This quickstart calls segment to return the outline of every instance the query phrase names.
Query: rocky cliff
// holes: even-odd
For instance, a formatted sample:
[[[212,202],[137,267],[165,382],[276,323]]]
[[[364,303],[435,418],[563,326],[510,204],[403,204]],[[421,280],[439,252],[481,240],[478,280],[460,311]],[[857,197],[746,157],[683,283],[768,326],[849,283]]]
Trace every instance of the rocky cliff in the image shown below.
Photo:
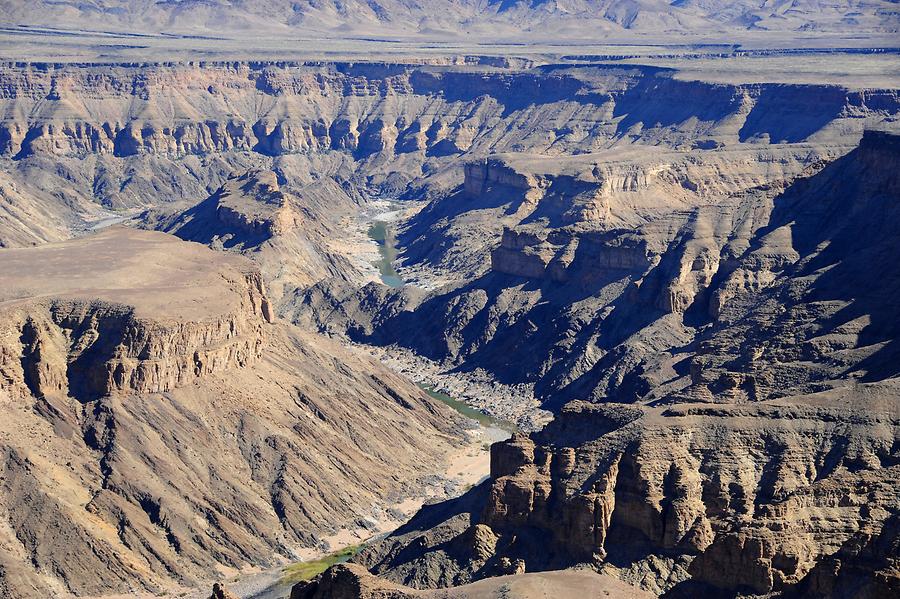
[[[375,318],[364,318],[350,328],[351,334],[376,343],[401,343],[437,360],[487,369],[507,383],[534,382],[537,394],[558,406],[570,398],[613,398],[618,401],[647,401],[674,393],[706,401],[730,385],[734,396],[762,398],[786,393],[784,385],[802,392],[814,391],[830,377],[841,378],[858,369],[879,371],[864,380],[890,375],[892,309],[875,294],[846,295],[846,289],[891,288],[897,276],[888,256],[894,240],[882,227],[895,219],[894,134],[870,132],[858,148],[837,159],[815,158],[804,149],[787,147],[761,153],[742,150],[680,154],[664,152],[656,157],[599,166],[591,155],[559,162],[555,172],[533,176],[545,182],[517,190],[507,184],[486,184],[478,196],[450,196],[425,208],[406,227],[407,259],[448,265],[448,271],[465,272],[468,264],[477,277],[415,298],[388,296],[374,303]],[[585,198],[608,203],[608,218],[566,218]],[[609,189],[610,172],[632,172],[637,165],[652,177]],[[522,169],[535,159],[510,159],[506,170]],[[349,308],[324,320],[325,327],[353,311]],[[528,193],[539,194],[540,200],[526,201]],[[763,182],[778,168],[775,182]],[[731,164],[727,176],[719,159]],[[773,166],[772,153],[783,152]]]
[[[508,563],[530,571],[583,563],[668,596],[788,593],[803,588],[812,596],[829,596],[829,587],[816,587],[822,568],[845,572],[842,584],[869,584],[871,596],[889,596],[900,584],[896,572],[899,556],[888,548],[884,558],[868,557],[862,569],[852,551],[860,537],[893,543],[898,485],[896,380],[753,405],[733,406],[690,405],[644,408],[574,402],[566,406],[552,424],[531,438],[522,435],[492,447],[491,478],[476,500],[458,508],[464,516],[436,522],[423,513],[407,527],[363,554],[360,559],[375,572],[426,588],[499,574]]]
[[[128,209],[170,200],[197,200],[215,192],[230,175],[261,167],[273,168],[290,184],[306,184],[323,175],[349,181],[357,177],[391,191],[422,190],[436,196],[456,184],[446,177],[466,161],[502,152],[526,151],[558,156],[637,142],[670,147],[715,147],[720,144],[761,144],[810,141],[845,144],[869,124],[893,120],[899,104],[894,90],[848,90],[830,86],[734,85],[679,81],[671,70],[634,66],[548,66],[536,68],[453,67],[386,63],[196,62],[147,65],[7,64],[0,68],[0,152],[5,158],[3,171],[11,173],[34,208],[21,223],[36,240],[95,218],[96,204],[113,209]],[[0,238],[5,245],[22,242],[23,232],[9,226]],[[36,222],[42,211],[60,221],[44,232]],[[809,111],[785,110],[792,105],[809,105]],[[62,203],[54,190],[65,189]]]
[[[889,232],[898,219],[897,136],[872,130],[852,152],[775,186],[749,187],[726,202],[687,210],[658,211],[654,220],[632,229],[523,223],[504,232],[490,269],[476,284],[437,291],[388,323],[414,323],[417,314],[452,306],[469,325],[425,329],[455,342],[423,347],[461,352],[470,338],[480,346],[463,364],[488,364],[513,378],[516,371],[553,380],[555,359],[576,370],[595,357],[593,365],[548,394],[559,415],[544,430],[493,446],[490,482],[453,503],[420,513],[409,525],[358,557],[373,572],[419,587],[449,586],[496,575],[586,564],[667,596],[762,594],[830,596],[838,589],[865,588],[865,596],[889,596],[898,590],[896,540],[898,438],[894,291],[900,277],[894,262],[896,236]],[[567,265],[557,258],[573,239],[578,245]],[[516,325],[500,311],[501,305],[531,326]],[[481,304],[459,301],[485,290]],[[555,349],[543,349],[547,337],[556,337]],[[479,310],[493,312],[495,320],[485,321]],[[479,335],[489,325],[494,339]]]
[[[159,233],[113,228],[77,240],[3,252],[0,275],[6,284],[0,299],[0,400],[4,416],[0,432],[0,545],[0,590],[5,596],[20,597],[175,591],[232,571],[294,558],[301,548],[317,548],[320,539],[362,518],[386,518],[383,507],[421,493],[422,478],[439,469],[448,451],[460,441],[454,413],[372,361],[274,319],[259,273],[250,261]]]
[[[91,296],[85,274],[77,272],[73,265],[88,269],[113,248],[129,246],[139,259],[151,259],[158,237],[141,238],[123,229],[112,229],[88,241],[4,252],[3,276],[9,283],[0,304],[4,314],[0,365],[5,391],[14,398],[54,396],[69,396],[85,401],[113,393],[163,393],[208,374],[251,364],[260,358],[266,327],[274,318],[259,273],[242,264],[207,277],[211,284],[207,289],[185,279],[168,281],[167,293],[184,292],[172,308],[185,307],[185,313],[159,311],[158,298],[138,298],[138,292],[152,294],[161,281],[152,279],[147,269],[140,274],[146,277],[136,290],[112,290],[107,298]],[[185,252],[177,268],[189,269],[202,260],[196,252]],[[202,303],[207,310],[201,319],[187,320],[199,315],[189,302]],[[102,276],[118,277],[114,267]]]
[[[161,207],[140,213],[134,221],[138,226],[164,231],[186,240],[207,244],[212,248],[241,253],[253,260],[258,266],[276,306],[288,295],[325,279],[360,282],[368,280],[354,256],[347,229],[354,226],[365,199],[358,194],[346,190],[331,178],[287,190],[281,188],[276,173],[264,170],[254,170],[230,178],[208,198],[188,208]]]

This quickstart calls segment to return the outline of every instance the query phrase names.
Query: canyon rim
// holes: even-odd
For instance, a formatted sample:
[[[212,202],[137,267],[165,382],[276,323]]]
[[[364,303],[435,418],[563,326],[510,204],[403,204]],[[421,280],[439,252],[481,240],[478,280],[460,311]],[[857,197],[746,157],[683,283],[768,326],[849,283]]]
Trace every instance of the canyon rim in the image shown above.
[[[299,599],[735,597],[880,599],[900,596],[900,22],[900,8],[889,0],[759,2],[699,0],[462,1],[0,0],[0,595],[14,599],[77,598]]]

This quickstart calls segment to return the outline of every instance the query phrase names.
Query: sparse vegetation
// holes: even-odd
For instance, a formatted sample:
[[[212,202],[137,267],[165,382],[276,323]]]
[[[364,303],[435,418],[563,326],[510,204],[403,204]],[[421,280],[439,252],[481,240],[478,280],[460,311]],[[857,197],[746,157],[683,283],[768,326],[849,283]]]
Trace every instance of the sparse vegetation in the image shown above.
[[[292,564],[284,568],[281,584],[285,585],[294,584],[311,579],[323,572],[333,565],[347,561],[362,549],[363,545],[350,545],[338,551],[325,556],[320,559]]]

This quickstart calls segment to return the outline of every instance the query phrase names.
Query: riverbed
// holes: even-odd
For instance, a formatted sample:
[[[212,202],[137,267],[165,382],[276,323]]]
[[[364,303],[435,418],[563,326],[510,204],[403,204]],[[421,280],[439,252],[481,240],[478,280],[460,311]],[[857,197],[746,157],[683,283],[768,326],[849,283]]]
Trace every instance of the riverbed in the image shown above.
[[[411,517],[423,504],[448,499],[483,481],[489,476],[490,458],[489,448],[491,444],[506,439],[519,429],[512,422],[489,415],[450,395],[420,381],[419,386],[432,398],[443,403],[471,421],[472,427],[468,432],[470,441],[456,453],[448,457],[448,464],[444,473],[437,473],[446,483],[427,490],[422,496],[406,499],[385,509],[373,509],[373,514],[366,519],[369,524],[366,528],[341,530],[334,534],[321,539],[321,547],[297,552],[304,563],[315,562],[335,553],[387,535]],[[401,202],[383,199],[372,202],[375,210],[368,215],[363,215],[362,226],[378,249],[377,258],[371,262],[384,285],[396,288],[407,284],[394,266],[398,254],[394,232],[394,223],[409,211]],[[233,576],[225,582],[230,590],[241,599],[280,599],[289,596],[293,583],[284,579],[290,563],[255,572]],[[208,591],[197,591],[179,595],[187,599],[206,599]],[[367,351],[364,347],[350,344],[357,351]]]

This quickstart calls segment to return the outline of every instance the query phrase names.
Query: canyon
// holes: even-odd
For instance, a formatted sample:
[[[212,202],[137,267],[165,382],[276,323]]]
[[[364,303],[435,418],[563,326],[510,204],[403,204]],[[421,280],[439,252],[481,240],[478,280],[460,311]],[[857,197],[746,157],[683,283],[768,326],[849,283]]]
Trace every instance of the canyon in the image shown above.
[[[560,355],[573,382],[556,387],[552,369],[539,364],[513,372],[509,361],[476,362],[505,376],[537,376],[536,392],[549,388],[545,404],[558,415],[539,432],[492,446],[491,479],[463,497],[430,512],[423,511],[405,527],[365,550],[357,560],[379,575],[417,587],[449,586],[517,571],[552,570],[586,563],[662,596],[800,594],[804,596],[890,596],[897,591],[897,429],[893,289],[900,279],[893,262],[895,236],[878,232],[896,218],[898,135],[867,131],[858,148],[786,184],[741,193],[742,207],[718,204],[712,212],[745,211],[725,218],[726,227],[698,210],[679,214],[683,229],[650,223],[620,229],[617,223],[601,236],[592,228],[505,227],[491,253],[489,276],[538,281],[522,289],[552,302],[567,290],[601,317],[584,327],[595,337],[580,344],[568,310],[548,310],[554,321],[542,321],[527,310],[540,302],[515,304],[491,322],[476,313],[493,307],[476,303],[469,322],[493,328],[471,330],[475,342],[516,339],[532,349],[566,324],[566,352],[537,351],[539,359]],[[503,186],[516,212],[532,192],[539,199],[527,208],[532,215],[554,200],[555,179],[544,185],[507,166],[478,163],[468,170],[464,193],[484,193],[485,185]],[[440,290],[405,317],[433,321],[429,302],[460,307],[472,284]],[[576,378],[569,369],[590,356],[575,353],[582,347],[597,352],[599,360]],[[660,229],[673,235],[670,247],[651,257]],[[455,354],[463,370],[490,351]],[[603,339],[614,338],[621,328],[628,332],[609,350],[614,359],[601,354]],[[585,298],[583,288],[602,291],[604,281],[620,293]],[[579,179],[591,199],[606,183]],[[541,337],[517,329],[516,317],[529,320]],[[525,351],[501,345],[500,354],[526,356]],[[861,546],[881,542],[877,558]],[[571,194],[565,208],[578,207],[578,195]],[[616,278],[636,278],[636,284],[622,285]]]
[[[452,411],[431,400],[416,387],[376,364],[274,319],[259,272],[249,260],[212,251],[163,234],[116,227],[80,239],[4,252],[2,279],[16,284],[4,290],[0,362],[3,409],[3,592],[5,596],[94,595],[123,590],[160,592],[208,579],[210,571],[277,563],[367,513],[374,506],[416,494],[418,487],[464,439]]]
[[[526,597],[561,588],[571,596],[890,596],[900,590],[900,429],[897,336],[900,83],[890,70],[876,75],[878,85],[854,85],[819,71],[806,84],[737,69],[724,78],[631,58],[524,51],[506,56],[467,55],[330,60],[8,61],[0,65],[0,443],[4,458],[0,490],[0,591],[14,597],[204,592],[213,583],[329,549],[321,540],[373,518],[397,521],[396,504],[445,488],[400,528],[372,540],[351,560],[292,590],[291,597]],[[482,442],[463,417],[407,378],[468,402],[517,431],[490,447],[490,476],[466,490],[441,478],[453,456]],[[386,205],[398,215],[383,225],[397,254],[387,286],[368,229]]]

